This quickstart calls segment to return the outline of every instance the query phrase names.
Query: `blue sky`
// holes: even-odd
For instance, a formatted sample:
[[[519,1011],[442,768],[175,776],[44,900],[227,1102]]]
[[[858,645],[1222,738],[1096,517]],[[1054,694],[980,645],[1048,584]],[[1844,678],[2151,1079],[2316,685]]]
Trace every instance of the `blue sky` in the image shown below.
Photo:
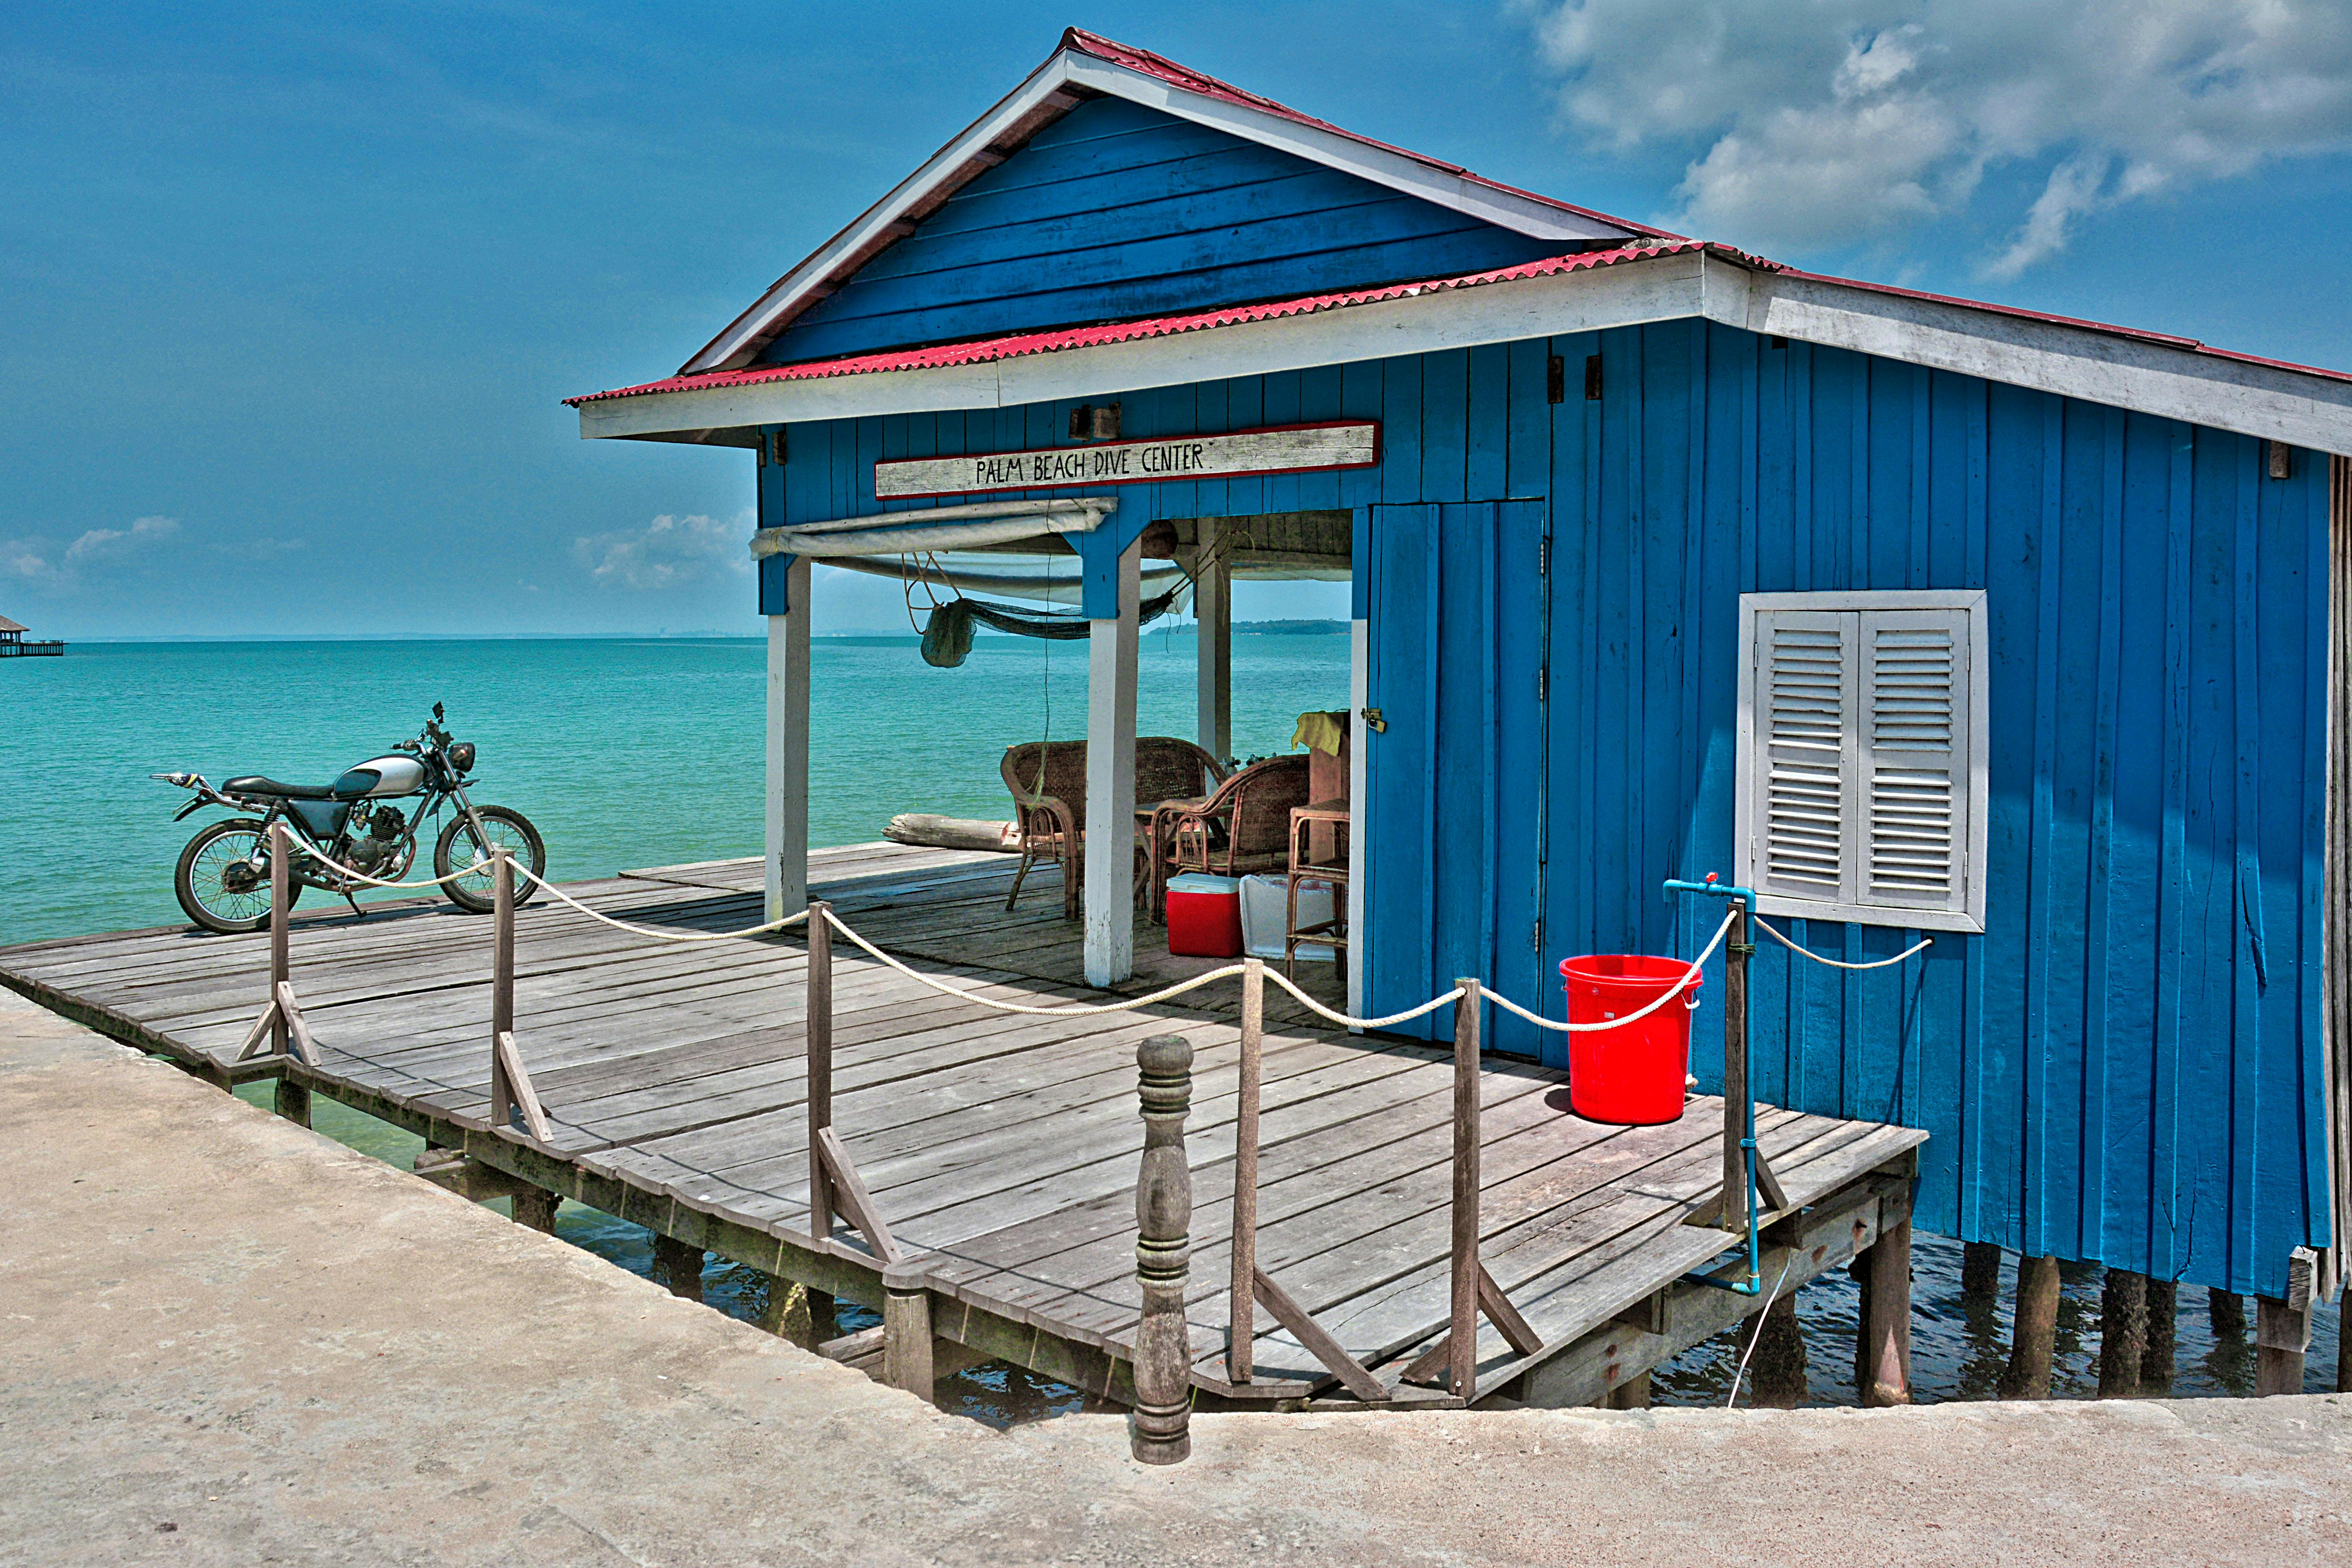
[[[782,272],[1011,87],[1076,21],[1357,129],[1521,184],[1822,268],[2158,329],[2285,360],[2352,367],[2352,16],[2340,0],[1811,0],[1782,6],[1722,0],[1527,0],[1494,5],[1098,5],[1080,13],[1011,1],[996,5],[10,5],[0,59],[0,612],[63,636],[756,630],[740,547],[751,498],[748,455],[639,443],[583,444],[562,396],[667,373]],[[899,622],[895,595],[861,584],[822,595],[821,630]],[[1261,586],[1242,599],[1244,616],[1344,613],[1339,590]]]

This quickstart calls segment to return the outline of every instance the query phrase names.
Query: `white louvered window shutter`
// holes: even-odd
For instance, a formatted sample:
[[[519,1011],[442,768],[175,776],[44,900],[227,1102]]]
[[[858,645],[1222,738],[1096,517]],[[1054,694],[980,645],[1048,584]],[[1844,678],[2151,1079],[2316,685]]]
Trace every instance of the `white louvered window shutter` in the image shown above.
[[[1762,891],[1839,903],[1853,902],[1853,849],[1856,773],[1853,736],[1857,696],[1853,643],[1853,616],[1835,612],[1787,610],[1774,613],[1760,624],[1754,648],[1759,756],[1750,773],[1756,880],[1748,884]]]
[[[1740,748],[1742,776],[1737,815],[1741,880],[1757,890],[1765,912],[1932,929],[1982,930],[1985,781],[1984,596],[1979,591],[1743,595],[1746,664],[1741,672]]]

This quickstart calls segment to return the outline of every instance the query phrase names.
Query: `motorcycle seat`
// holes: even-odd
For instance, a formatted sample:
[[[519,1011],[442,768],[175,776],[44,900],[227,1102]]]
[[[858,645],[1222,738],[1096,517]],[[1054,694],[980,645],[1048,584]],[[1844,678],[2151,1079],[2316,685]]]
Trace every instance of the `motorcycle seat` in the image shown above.
[[[225,793],[275,796],[289,799],[310,800],[326,800],[337,798],[332,788],[327,785],[300,785],[279,783],[264,776],[249,775],[227,780],[222,787]]]

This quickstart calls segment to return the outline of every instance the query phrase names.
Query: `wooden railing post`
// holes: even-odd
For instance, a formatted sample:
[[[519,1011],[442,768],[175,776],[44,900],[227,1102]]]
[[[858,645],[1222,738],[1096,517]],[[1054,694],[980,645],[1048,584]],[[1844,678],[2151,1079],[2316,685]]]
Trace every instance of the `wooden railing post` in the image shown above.
[[[1475,1397],[1479,1309],[1481,1085],[1479,1060],[1482,994],[1480,982],[1474,977],[1456,981],[1463,992],[1455,1005],[1454,1037],[1454,1076],[1451,1265],[1450,1389],[1465,1401]]]
[[[1749,1100],[1747,1010],[1748,958],[1752,952],[1746,904],[1734,897],[1726,943],[1725,984],[1725,1050],[1722,1152],[1724,1188],[1717,1223],[1723,1229],[1744,1232],[1748,1224],[1748,1167],[1745,1140],[1751,1134],[1746,1123]]]
[[[818,900],[809,905],[805,998],[805,1057],[808,1145],[810,1235],[821,1244],[831,1236],[834,1226],[834,1207],[830,1178],[820,1146],[823,1134],[832,1128],[832,986],[830,905]]]
[[[290,983],[290,942],[289,906],[291,900],[290,864],[292,857],[291,836],[282,823],[273,823],[268,829],[271,902],[269,933],[270,997],[274,1003],[280,995],[279,985]],[[271,1026],[271,1047],[273,1053],[282,1058],[289,1054],[289,1023],[280,1007]]]
[[[1232,1219],[1228,1377],[1234,1384],[1247,1384],[1253,1377],[1256,1302],[1255,1278],[1264,1008],[1264,962],[1245,957],[1242,988],[1239,1076]]]
[[[291,902],[292,837],[281,822],[269,828],[271,876],[270,943],[270,996],[274,1005],[270,1041],[272,1052],[280,1058],[280,1070],[272,1090],[275,1113],[305,1128],[311,1125],[310,1088],[289,1077],[286,1068],[292,1059],[289,1044],[308,1045],[307,1035],[294,1035],[296,1017],[291,1011],[289,906]]]
[[[1143,1306],[1134,1347],[1135,1403],[1130,1433],[1133,1457],[1147,1464],[1175,1464],[1189,1458],[1191,1342],[1183,1308],[1189,1271],[1189,1227],[1192,1205],[1191,1180],[1183,1131],[1191,1100],[1192,1048],[1182,1036],[1148,1037],[1138,1047],[1139,1095],[1146,1135],[1137,1191],[1137,1268]]]
[[[500,847],[492,852],[494,896],[493,924],[493,966],[490,1027],[492,1047],[491,1119],[494,1127],[503,1128],[511,1124],[516,1100],[504,1054],[499,1048],[500,1037],[513,1034],[514,933],[513,867],[506,850]]]

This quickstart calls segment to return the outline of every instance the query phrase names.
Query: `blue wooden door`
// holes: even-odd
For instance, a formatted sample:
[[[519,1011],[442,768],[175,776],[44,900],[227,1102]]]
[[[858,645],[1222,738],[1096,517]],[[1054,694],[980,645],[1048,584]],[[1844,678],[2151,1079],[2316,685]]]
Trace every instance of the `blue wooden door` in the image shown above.
[[[1525,1005],[1549,1012],[1538,950],[1546,843],[1545,506],[1538,500],[1373,507],[1370,520],[1368,700],[1387,728],[1369,737],[1367,763],[1365,994],[1373,1016],[1405,1010],[1473,973]],[[1489,1016],[1490,1048],[1538,1055],[1538,1031],[1499,1012]],[[1407,1027],[1425,1038],[1451,1038],[1451,1012],[1437,1013]]]

